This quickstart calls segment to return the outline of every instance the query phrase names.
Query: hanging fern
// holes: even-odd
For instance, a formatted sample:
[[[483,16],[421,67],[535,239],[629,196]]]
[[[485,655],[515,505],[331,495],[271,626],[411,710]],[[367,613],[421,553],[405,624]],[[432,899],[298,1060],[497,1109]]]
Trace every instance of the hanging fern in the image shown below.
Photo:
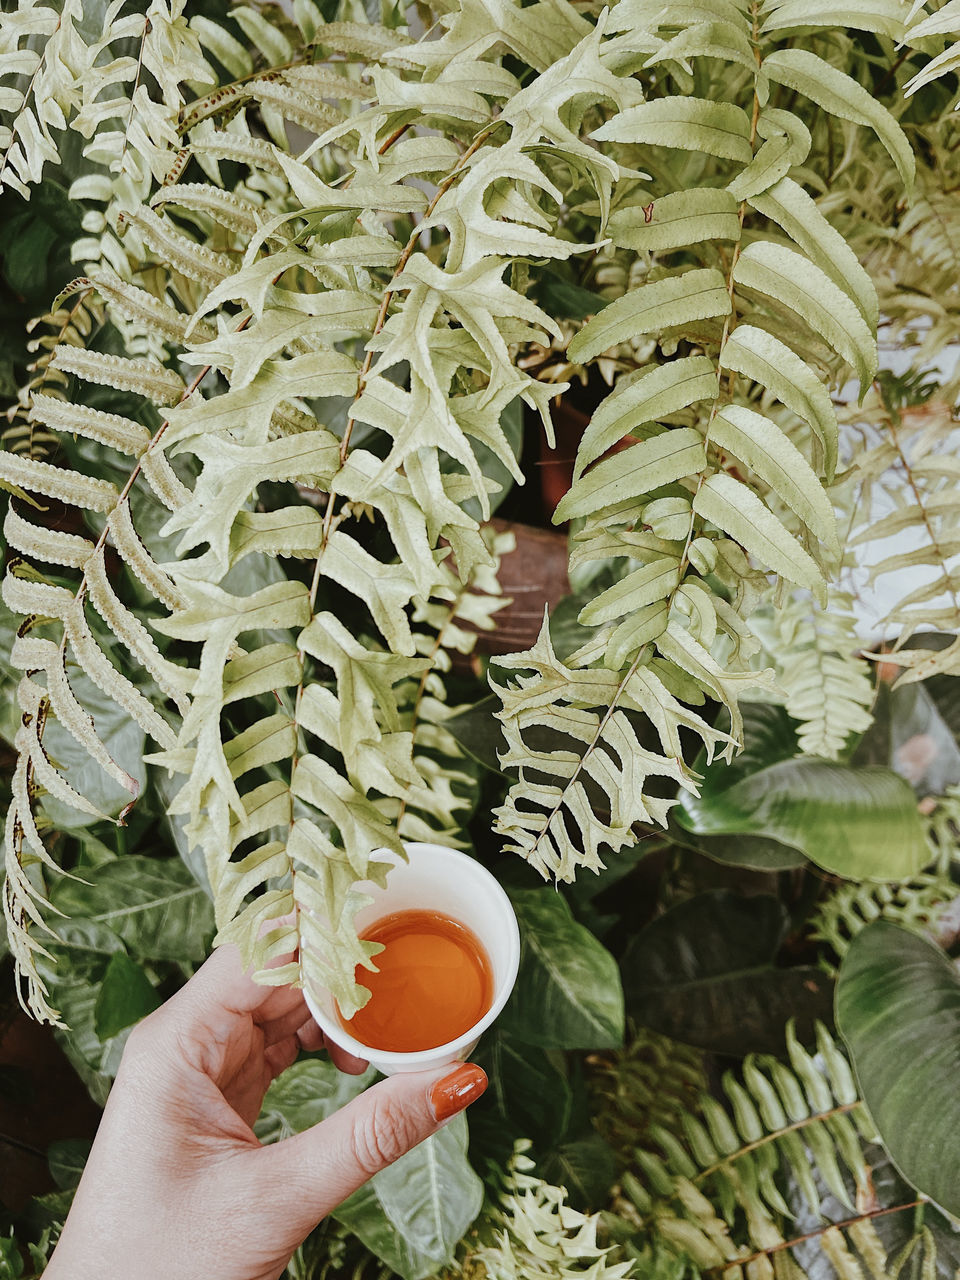
[[[728,756],[740,740],[739,695],[750,686],[770,688],[769,674],[745,671],[742,658],[757,647],[746,623],[757,602],[757,580],[749,562],[823,598],[824,580],[839,553],[833,510],[817,475],[832,480],[837,453],[837,421],[825,384],[852,368],[864,392],[876,371],[877,298],[869,277],[810,195],[786,171],[804,161],[824,112],[872,128],[909,188],[915,167],[909,144],[898,124],[864,87],[811,51],[776,47],[793,26],[830,26],[830,15],[756,6],[724,9],[721,35],[703,24],[703,14],[621,0],[607,23],[609,46],[627,66],[631,55],[664,70],[654,96],[611,117],[590,135],[622,165],[647,164],[658,176],[650,185],[629,171],[614,189],[609,231],[615,243],[649,255],[647,279],[592,317],[569,343],[568,356],[584,364],[618,351],[637,365],[597,409],[579,447],[572,486],[554,518],[577,520],[571,564],[616,563],[619,579],[582,608],[579,621],[596,628],[593,639],[564,662],[557,661],[545,631],[534,649],[500,662],[505,669],[535,673],[506,683],[501,716],[509,748],[503,762],[520,775],[496,819],[507,844],[548,875],[569,881],[579,867],[600,868],[601,851],[630,844],[636,824],[664,823],[669,804],[646,781],[657,774],[694,790],[679,741],[682,726]],[[722,101],[670,93],[671,76],[688,91],[689,83],[674,63],[718,58],[729,70]],[[717,735],[693,709],[707,697],[723,703],[731,714],[730,736]],[[630,715],[646,715],[657,731],[661,755],[642,747]],[[770,83],[791,90],[791,111],[769,104]],[[638,438],[629,450],[606,459],[603,453],[630,431]],[[534,749],[532,729],[552,731],[555,750]],[[599,813],[587,798],[586,779],[605,793]],[[728,661],[717,657],[717,635],[725,636]],[[824,725],[816,733],[825,746],[833,741]]]
[[[6,913],[12,946],[38,1012],[51,1017],[33,961],[47,917],[44,876],[56,868],[33,810],[46,793],[91,812],[44,746],[45,725],[54,717],[133,800],[133,787],[74,694],[82,670],[152,737],[178,788],[172,807],[206,861],[221,937],[235,938],[258,970],[303,936],[302,967],[270,970],[271,978],[330,984],[347,1012],[366,997],[353,972],[368,959],[351,926],[373,851],[415,834],[457,842],[468,803],[442,695],[443,655],[464,617],[482,620],[497,557],[480,532],[497,488],[489,469],[524,479],[502,423],[522,400],[545,424],[565,370],[619,377],[580,441],[573,484],[556,515],[572,522],[572,568],[603,586],[581,611],[586,643],[561,661],[546,627],[530,650],[502,659],[496,679],[512,786],[496,817],[503,840],[546,875],[568,881],[666,818],[679,792],[696,790],[690,750],[731,756],[741,739],[738,699],[751,688],[773,694],[773,671],[757,670],[750,619],[773,579],[822,603],[839,554],[831,496],[839,438],[831,391],[853,375],[864,391],[876,375],[878,303],[871,279],[831,220],[838,201],[820,193],[814,165],[836,136],[893,171],[897,200],[910,188],[916,164],[905,132],[871,90],[869,59],[795,47],[796,32],[868,30],[890,50],[906,31],[900,5],[835,15],[785,4],[679,8],[623,0],[594,19],[563,0],[453,7],[426,37],[344,18],[329,24],[308,0],[293,15],[241,6],[220,23],[156,0],[141,15],[122,11],[59,73],[65,122],[80,132],[93,170],[73,186],[90,207],[75,255],[126,347],[123,356],[59,348],[48,368],[73,382],[74,405],[38,386],[29,410],[39,427],[71,445],[69,467],[10,452],[0,455],[0,479],[17,492],[76,508],[78,532],[57,531],[20,500],[7,519],[13,560],[3,598],[25,620],[15,647],[23,725],[7,839]],[[532,301],[543,278],[591,255],[589,278],[608,305],[576,325]],[[813,723],[799,685],[790,693],[813,746],[828,753],[865,716],[863,687],[846,658],[843,715]],[[13,40],[48,41],[10,74],[56,63],[72,9]],[[8,97],[14,134],[32,138],[29,86]],[[822,675],[848,639],[822,632],[808,646]],[[127,397],[114,413],[87,402],[103,386]],[[251,588],[237,583],[259,556],[273,565]],[[169,513],[160,533],[138,513],[144,501]],[[263,920],[292,910],[292,927],[261,936]],[[707,700],[725,704],[731,729],[716,730]],[[23,171],[40,172],[43,146],[23,156]],[[316,137],[295,155],[292,125]]]
[[[663,1130],[636,1154],[636,1164],[623,1178],[620,1211],[642,1231],[651,1231],[679,1256],[689,1258],[701,1273],[729,1276],[769,1277],[786,1274],[797,1279],[820,1272],[825,1260],[839,1277],[861,1275],[864,1268],[873,1276],[895,1275],[911,1250],[935,1267],[936,1249],[921,1210],[911,1224],[910,1218],[924,1200],[907,1189],[902,1201],[880,1202],[871,1175],[873,1163],[886,1159],[872,1143],[873,1132],[845,1058],[824,1027],[818,1028],[816,1057],[805,1051],[788,1028],[787,1045],[789,1065],[776,1059],[747,1057],[741,1074],[725,1073],[722,1100],[703,1092],[697,1110],[684,1115],[682,1135]],[[910,1244],[898,1260],[890,1255],[882,1237],[883,1220],[894,1213],[908,1219]]]

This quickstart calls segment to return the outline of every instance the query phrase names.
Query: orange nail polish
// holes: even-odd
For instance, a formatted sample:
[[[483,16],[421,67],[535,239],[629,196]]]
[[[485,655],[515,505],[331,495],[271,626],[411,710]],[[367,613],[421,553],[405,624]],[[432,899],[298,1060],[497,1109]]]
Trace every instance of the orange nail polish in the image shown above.
[[[453,1116],[480,1097],[487,1087],[488,1079],[482,1068],[472,1063],[467,1063],[460,1066],[454,1071],[434,1084],[430,1091],[429,1100],[436,1119],[440,1121],[446,1120]]]

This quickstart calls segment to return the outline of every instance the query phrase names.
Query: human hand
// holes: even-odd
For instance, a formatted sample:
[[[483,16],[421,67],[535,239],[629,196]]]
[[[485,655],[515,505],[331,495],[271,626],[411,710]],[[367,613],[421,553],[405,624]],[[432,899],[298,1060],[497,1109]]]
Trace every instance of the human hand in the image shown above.
[[[44,1275],[51,1280],[277,1280],[298,1245],[321,1218],[378,1171],[437,1130],[441,1124],[482,1094],[487,1078],[473,1063],[390,1078],[372,1087],[322,1123],[278,1143],[262,1147],[252,1129],[269,1083],[294,1062],[300,1049],[320,1049],[325,1042],[297,989],[256,985],[243,971],[236,946],[223,946],[178,993],[133,1029],[59,1244]],[[341,1070],[359,1074],[367,1064],[331,1046],[331,1055]]]

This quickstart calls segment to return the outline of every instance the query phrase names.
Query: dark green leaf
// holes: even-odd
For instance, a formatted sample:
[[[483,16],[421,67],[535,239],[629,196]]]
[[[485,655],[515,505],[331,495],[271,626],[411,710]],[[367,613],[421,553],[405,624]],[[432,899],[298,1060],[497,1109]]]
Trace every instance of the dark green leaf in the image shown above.
[[[467,1156],[467,1118],[462,1114],[379,1174],[335,1210],[333,1216],[355,1234],[383,1262],[406,1280],[422,1280],[451,1262],[455,1246],[480,1211],[483,1199],[483,1184],[470,1165]]]
[[[585,1138],[564,1144],[549,1153],[538,1165],[538,1172],[546,1181],[565,1187],[572,1205],[583,1210],[596,1210],[604,1207],[609,1197],[609,1190],[616,1177],[617,1171],[615,1158],[610,1146],[596,1133]]]
[[[105,925],[120,937],[132,955],[138,959],[200,962],[205,958],[214,927],[212,902],[179,859],[126,856],[85,872],[89,885],[66,879],[59,881],[51,896],[53,905],[70,917],[82,917],[91,922]]]
[[[891,770],[875,767],[855,768],[807,758],[782,761],[750,775],[719,792],[686,798],[673,812],[678,823],[697,835],[737,834],[765,836],[801,851],[813,862],[831,872],[851,878],[898,880],[916,873],[928,858],[924,835],[911,787]]]
[[[565,319],[582,320],[595,314],[608,304],[609,300],[574,282],[566,279],[554,271],[545,269],[540,272],[536,292],[537,301],[554,319]]]
[[[466,754],[482,766],[499,776],[502,772],[497,755],[498,750],[504,750],[506,746],[500,722],[494,718],[494,711],[499,710],[502,704],[497,695],[490,695],[444,722],[444,728],[451,733]]]
[[[960,1094],[957,1087],[957,1063],[960,1058],[960,976],[950,959],[932,942],[886,921],[876,921],[860,932],[853,940],[841,966],[836,1003],[837,1023],[849,1049],[862,1095],[893,1162],[907,1181],[953,1215],[960,1214],[960,1157],[955,1144],[943,1139],[960,1125]]]
[[[574,919],[567,903],[556,890],[545,888],[513,892],[512,897],[521,930],[521,961],[516,987],[500,1019],[500,1026],[520,1040],[547,1048],[600,1048],[620,1046],[623,1035],[623,995],[615,960],[599,941]]]
[[[63,1190],[74,1190],[79,1182],[92,1145],[90,1141],[82,1139],[69,1139],[52,1142],[47,1151],[48,1163],[51,1175],[59,1188]]]
[[[117,952],[110,957],[105,976],[100,988],[94,1011],[94,1025],[97,1035],[104,1040],[111,1038],[158,1007],[161,1002],[157,993],[143,969],[124,952]]]
[[[18,1280],[23,1274],[24,1266],[22,1257],[16,1240],[11,1237],[0,1236],[0,1280]]]
[[[737,866],[760,871],[774,871],[792,869],[803,866],[807,860],[799,851],[767,837],[741,835],[700,836],[687,831],[672,821],[669,829],[676,844],[694,851],[726,866]]]
[[[628,1011],[640,1022],[661,1033],[711,1051],[739,1056],[749,1052],[782,1052],[783,1026],[788,1017],[795,1017],[801,1039],[810,1036],[815,1019],[829,1020],[831,992],[827,976],[812,966],[784,969],[775,967],[774,961],[789,922],[785,907],[773,896],[742,897],[725,890],[714,890],[693,897],[660,916],[637,935],[624,954],[622,969]]]
[[[484,1126],[495,1125],[506,1141],[509,1152],[514,1136],[521,1133],[532,1140],[537,1151],[553,1146],[565,1135],[571,1116],[572,1092],[562,1062],[562,1055],[553,1055],[517,1040],[497,1024],[483,1036],[472,1058],[487,1072],[489,1083],[482,1105],[471,1111],[471,1124],[475,1133]]]
[[[279,1140],[309,1128],[325,1119],[361,1093],[377,1077],[373,1067],[358,1076],[344,1074],[328,1059],[310,1057],[296,1062],[272,1083],[266,1093],[255,1131],[261,1142],[266,1143]]]

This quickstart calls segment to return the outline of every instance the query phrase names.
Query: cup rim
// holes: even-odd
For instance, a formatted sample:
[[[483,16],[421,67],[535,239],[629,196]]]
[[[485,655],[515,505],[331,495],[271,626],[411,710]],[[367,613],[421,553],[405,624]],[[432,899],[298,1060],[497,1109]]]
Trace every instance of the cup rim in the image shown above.
[[[494,894],[506,909],[509,935],[509,950],[505,960],[504,980],[499,984],[499,991],[485,1015],[458,1037],[435,1047],[404,1052],[377,1049],[358,1040],[318,1007],[305,986],[303,993],[309,1011],[323,1031],[341,1048],[377,1067],[383,1066],[396,1070],[415,1062],[425,1069],[434,1063],[454,1061],[462,1050],[471,1048],[499,1015],[513,990],[519,969],[520,951],[520,933],[515,911],[508,895],[498,880],[482,863],[460,850],[430,842],[412,841],[403,843],[410,859],[418,852],[439,853],[469,867],[470,872],[488,880]],[[371,857],[392,860],[396,866],[406,865],[393,850],[375,850]]]

